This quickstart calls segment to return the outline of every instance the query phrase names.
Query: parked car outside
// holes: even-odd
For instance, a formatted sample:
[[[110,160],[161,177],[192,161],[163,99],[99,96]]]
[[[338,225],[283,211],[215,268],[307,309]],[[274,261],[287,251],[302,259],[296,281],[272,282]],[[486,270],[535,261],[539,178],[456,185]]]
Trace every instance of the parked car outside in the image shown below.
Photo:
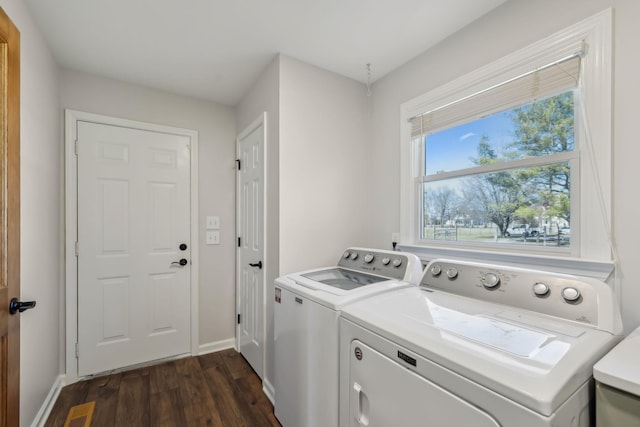
[[[529,224],[519,224],[511,227],[506,230],[505,235],[507,237],[537,237],[540,233],[538,228],[531,227]]]

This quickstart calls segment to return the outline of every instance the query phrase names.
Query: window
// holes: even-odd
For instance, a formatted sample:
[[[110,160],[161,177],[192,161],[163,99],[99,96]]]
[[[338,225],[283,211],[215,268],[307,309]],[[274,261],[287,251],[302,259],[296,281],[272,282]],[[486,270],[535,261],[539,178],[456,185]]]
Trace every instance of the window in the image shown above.
[[[611,260],[610,224],[610,118],[611,114],[610,73],[610,11],[608,11],[402,105],[402,244],[457,249],[556,255]]]
[[[412,118],[413,140],[422,154],[420,166],[422,189],[419,193],[421,209],[419,235],[422,240],[446,240],[488,242],[513,245],[567,246],[570,242],[571,206],[571,164],[580,161],[574,149],[575,93],[579,80],[579,55],[528,74],[502,86],[522,86],[521,80],[529,80],[527,92],[536,97],[518,106],[438,130],[429,116],[439,111]],[[550,91],[539,96],[540,81],[545,72],[556,75]],[[499,87],[477,96],[487,97],[481,111],[496,101],[495,91],[507,91],[507,87]],[[446,108],[469,111],[466,103],[477,102],[473,97]],[[566,80],[560,87],[557,80]]]

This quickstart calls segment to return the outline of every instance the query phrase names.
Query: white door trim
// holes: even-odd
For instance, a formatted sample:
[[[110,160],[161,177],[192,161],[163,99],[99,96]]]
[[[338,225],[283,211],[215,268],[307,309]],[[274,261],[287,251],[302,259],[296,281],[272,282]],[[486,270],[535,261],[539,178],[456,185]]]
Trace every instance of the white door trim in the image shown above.
[[[66,383],[72,383],[78,381],[78,360],[76,356],[76,345],[78,333],[77,304],[77,282],[78,264],[76,254],[77,228],[77,208],[78,204],[77,189],[77,158],[75,152],[75,145],[77,137],[77,121],[84,121],[143,130],[175,134],[189,137],[191,141],[190,187],[191,213],[191,272],[190,276],[191,300],[191,338],[191,355],[197,355],[199,351],[198,278],[199,263],[198,220],[198,131],[136,121],[66,109],[65,114],[65,284],[66,294],[65,299],[66,339],[65,343],[66,355],[65,363]]]
[[[236,138],[236,153],[238,153],[239,142],[254,131],[260,126],[263,125],[263,192],[264,197],[263,210],[263,249],[264,253],[263,257],[264,269],[262,324],[263,350],[262,360],[263,368],[263,378],[265,377],[266,363],[266,350],[267,344],[266,340],[267,316],[267,300],[266,283],[270,270],[270,265],[266,262],[267,258],[266,251],[268,247],[267,219],[267,207],[268,169],[267,154],[268,150],[267,129],[267,113],[264,112],[242,131]],[[236,244],[236,316],[241,311],[240,290],[240,275],[239,252],[240,248]],[[240,232],[239,228],[240,220],[240,201],[238,195],[238,182],[236,182],[236,237],[238,237]],[[235,347],[237,351],[240,351],[240,337],[241,333],[240,326],[236,319],[236,332]]]

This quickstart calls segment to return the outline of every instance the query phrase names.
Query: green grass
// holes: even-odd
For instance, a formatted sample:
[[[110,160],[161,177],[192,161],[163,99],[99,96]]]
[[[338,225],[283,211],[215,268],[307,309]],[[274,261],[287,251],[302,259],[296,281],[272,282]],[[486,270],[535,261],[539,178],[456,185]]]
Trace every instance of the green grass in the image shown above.
[[[496,231],[496,227],[458,227],[456,228],[450,227],[431,226],[424,229],[424,238],[430,240],[449,240],[476,241],[487,242],[495,240]]]
[[[550,246],[559,244],[563,246],[570,244],[568,239],[558,242],[554,235],[546,238],[530,238],[524,239],[520,236],[516,237],[498,237],[496,242],[497,227],[453,227],[429,226],[424,228],[424,239],[438,241],[462,241],[492,243],[514,243],[523,245],[540,246]]]

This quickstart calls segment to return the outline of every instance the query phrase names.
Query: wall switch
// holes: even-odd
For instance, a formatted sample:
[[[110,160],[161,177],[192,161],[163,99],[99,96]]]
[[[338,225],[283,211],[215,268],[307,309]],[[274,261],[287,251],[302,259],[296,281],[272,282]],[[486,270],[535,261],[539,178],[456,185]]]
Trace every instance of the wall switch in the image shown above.
[[[207,216],[206,219],[206,229],[210,230],[211,229],[219,229],[220,227],[220,217],[218,216]]]
[[[206,244],[209,245],[219,245],[220,243],[220,232],[216,230],[217,231],[207,231],[206,234]]]

